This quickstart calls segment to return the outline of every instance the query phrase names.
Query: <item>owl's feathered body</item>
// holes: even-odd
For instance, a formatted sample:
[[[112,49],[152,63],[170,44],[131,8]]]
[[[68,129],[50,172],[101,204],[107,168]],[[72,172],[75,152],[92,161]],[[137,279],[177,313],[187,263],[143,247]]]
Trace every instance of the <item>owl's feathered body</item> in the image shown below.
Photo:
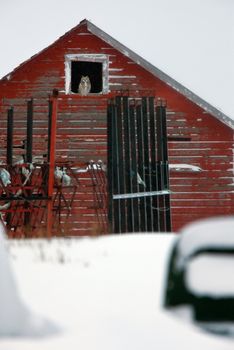
[[[88,76],[82,76],[79,84],[78,92],[83,96],[85,96],[89,94],[91,90],[91,84],[90,80]]]

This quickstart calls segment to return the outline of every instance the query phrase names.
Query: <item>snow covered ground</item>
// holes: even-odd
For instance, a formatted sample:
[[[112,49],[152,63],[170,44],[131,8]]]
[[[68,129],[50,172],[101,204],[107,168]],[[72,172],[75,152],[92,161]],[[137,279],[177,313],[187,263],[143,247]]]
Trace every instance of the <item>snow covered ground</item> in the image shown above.
[[[27,310],[36,324],[43,327],[49,321],[46,333],[35,332],[30,335],[0,337],[0,350],[52,349],[61,350],[69,349],[96,350],[150,349],[223,350],[233,349],[233,340],[210,335],[189,324],[175,318],[168,312],[162,309],[162,299],[166,275],[167,264],[172,245],[176,237],[172,234],[132,234],[119,236],[109,236],[94,238],[39,240],[16,240],[5,242],[8,253],[4,250],[0,251],[1,265],[6,253],[10,259],[10,263],[14,273],[20,294],[15,290],[8,290],[7,294],[2,293],[2,287],[5,283],[9,283],[9,265],[7,273],[0,269],[0,290],[1,300],[8,302],[13,293],[16,298]],[[0,325],[4,322],[2,313],[0,313]]]

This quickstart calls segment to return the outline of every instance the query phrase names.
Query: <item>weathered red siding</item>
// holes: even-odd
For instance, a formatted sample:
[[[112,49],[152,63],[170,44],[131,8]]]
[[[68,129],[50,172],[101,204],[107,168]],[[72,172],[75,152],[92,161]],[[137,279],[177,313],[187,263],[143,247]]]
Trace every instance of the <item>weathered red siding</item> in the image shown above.
[[[154,76],[128,57],[124,55],[99,38],[88,31],[85,23],[61,38],[51,46],[40,53],[19,67],[7,78],[0,82],[1,141],[0,158],[5,161],[6,123],[6,111],[9,106],[15,106],[15,129],[14,142],[20,144],[26,134],[26,99],[34,97],[34,155],[40,155],[47,152],[47,134],[48,96],[54,88],[59,89],[57,133],[57,160],[68,161],[73,161],[78,163],[101,159],[106,163],[106,140],[107,136],[106,111],[108,98],[114,95],[117,90],[128,90],[130,95],[146,94],[150,91],[156,96],[167,100],[168,112],[168,136],[173,137],[189,137],[192,141],[169,141],[169,159],[171,163],[186,163],[201,167],[202,172],[176,171],[171,171],[170,180],[172,195],[172,224],[173,230],[177,230],[187,223],[196,219],[213,215],[234,213],[234,194],[231,190],[233,185],[233,130],[202,109],[165,83]],[[65,84],[64,56],[72,53],[102,53],[109,56],[109,83],[110,93],[105,95],[91,95],[83,97],[75,94],[65,95]],[[90,234],[97,223],[96,216],[96,210],[93,206],[93,194],[91,190],[91,180],[83,175],[74,203],[73,210],[68,230],[75,234]]]

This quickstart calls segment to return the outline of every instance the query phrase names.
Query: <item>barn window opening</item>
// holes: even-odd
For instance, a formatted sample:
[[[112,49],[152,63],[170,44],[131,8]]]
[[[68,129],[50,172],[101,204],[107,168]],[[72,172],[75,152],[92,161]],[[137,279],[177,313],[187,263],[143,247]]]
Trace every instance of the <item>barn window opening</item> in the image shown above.
[[[69,54],[65,55],[65,94],[78,94],[82,95],[93,94],[107,94],[109,91],[109,59],[108,55],[102,54]],[[79,85],[82,77],[86,77],[84,87],[85,85],[85,93],[79,93]]]
[[[78,93],[79,89],[79,85],[82,77],[89,77],[85,80],[90,81],[91,87],[90,93],[101,93],[103,90],[103,64],[100,62],[77,61],[72,61],[71,64],[71,92],[76,93]]]

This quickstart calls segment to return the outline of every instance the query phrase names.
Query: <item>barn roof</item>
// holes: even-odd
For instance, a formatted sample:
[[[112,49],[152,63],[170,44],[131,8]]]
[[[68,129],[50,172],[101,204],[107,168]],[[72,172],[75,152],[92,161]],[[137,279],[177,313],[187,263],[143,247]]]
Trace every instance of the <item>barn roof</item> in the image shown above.
[[[80,28],[80,26],[86,25],[88,30],[89,31],[119,51],[126,56],[130,58],[135,62],[141,66],[152,74],[183,95],[191,101],[200,107],[231,128],[234,129],[234,120],[229,117],[225,114],[207,102],[187,88],[143,58],[102,30],[86,19],[84,19],[76,26],[57,40],[51,45],[29,59],[16,68],[12,73],[17,70],[24,65],[52,46],[56,45],[56,43],[63,39],[71,33]],[[11,73],[2,78],[4,81]]]
[[[145,69],[174,89],[205,110],[230,127],[234,129],[234,121],[229,117],[210,104],[178,82],[156,67],[118,41],[87,20],[83,20],[80,24],[87,23],[88,30],[115,48],[126,56],[127,56],[140,65]]]

